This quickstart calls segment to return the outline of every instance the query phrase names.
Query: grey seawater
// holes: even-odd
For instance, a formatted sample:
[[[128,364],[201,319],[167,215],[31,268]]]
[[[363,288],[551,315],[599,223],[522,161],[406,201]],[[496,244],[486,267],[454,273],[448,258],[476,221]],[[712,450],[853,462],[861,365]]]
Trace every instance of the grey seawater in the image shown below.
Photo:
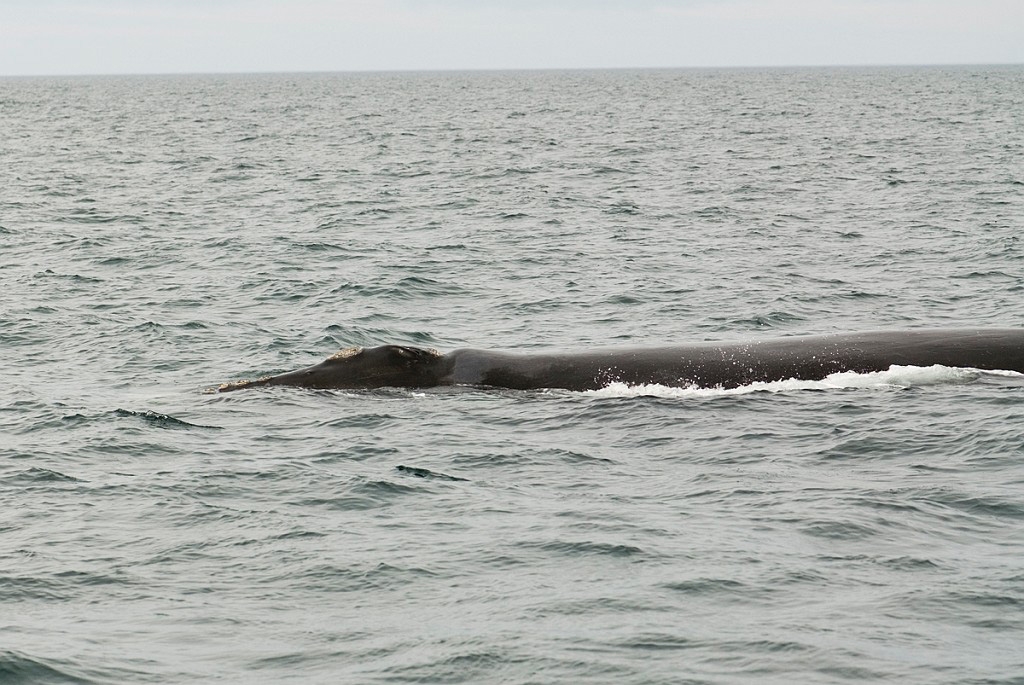
[[[937,326],[1024,326],[1024,67],[368,74],[0,79],[0,681],[7,683],[335,682],[694,683],[775,682],[1019,683],[1024,669],[1024,383],[1018,378],[945,370],[905,370],[844,383],[717,391],[516,392],[473,388],[331,392],[279,388],[219,395],[202,391],[221,382],[314,364],[341,346],[392,343],[519,350],[742,339],[834,331]]]

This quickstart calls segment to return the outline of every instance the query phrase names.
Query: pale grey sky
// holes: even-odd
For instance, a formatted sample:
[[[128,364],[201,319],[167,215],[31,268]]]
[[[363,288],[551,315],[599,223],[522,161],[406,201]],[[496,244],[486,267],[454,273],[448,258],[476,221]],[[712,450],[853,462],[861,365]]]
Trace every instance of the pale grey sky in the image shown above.
[[[802,65],[1024,63],[1024,0],[607,0],[65,0],[0,0],[0,75],[455,69]]]

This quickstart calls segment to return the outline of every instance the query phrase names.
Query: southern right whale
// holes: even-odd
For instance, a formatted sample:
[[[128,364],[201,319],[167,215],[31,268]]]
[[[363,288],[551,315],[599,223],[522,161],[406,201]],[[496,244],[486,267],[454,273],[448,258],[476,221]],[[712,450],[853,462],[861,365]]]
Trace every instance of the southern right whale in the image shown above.
[[[443,355],[436,350],[400,345],[387,345],[371,348],[347,348],[315,366],[254,380],[225,383],[216,389],[221,392],[276,385],[334,389],[359,389],[389,387],[421,388],[456,385],[488,386],[523,390],[553,388],[581,391],[597,389],[616,381],[632,385],[653,384],[680,387],[737,387],[759,381],[766,382],[789,379],[818,380],[838,371],[867,372],[887,370],[891,365],[968,367],[985,370],[1004,370],[1024,373],[1024,329],[971,328],[967,329],[926,329],[783,337],[742,342],[707,342],[659,347],[600,348],[575,352],[512,353],[462,348]]]

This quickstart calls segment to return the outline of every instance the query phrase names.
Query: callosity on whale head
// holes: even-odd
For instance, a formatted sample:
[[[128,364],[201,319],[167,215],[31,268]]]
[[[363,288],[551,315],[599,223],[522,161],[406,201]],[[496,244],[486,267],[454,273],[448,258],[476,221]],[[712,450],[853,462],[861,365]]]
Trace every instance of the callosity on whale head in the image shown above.
[[[386,345],[372,348],[351,347],[343,349],[319,364],[295,371],[248,381],[225,383],[216,389],[220,392],[263,386],[280,385],[324,389],[363,389],[387,387],[432,387],[440,384],[443,373],[443,356],[435,350],[401,345]]]

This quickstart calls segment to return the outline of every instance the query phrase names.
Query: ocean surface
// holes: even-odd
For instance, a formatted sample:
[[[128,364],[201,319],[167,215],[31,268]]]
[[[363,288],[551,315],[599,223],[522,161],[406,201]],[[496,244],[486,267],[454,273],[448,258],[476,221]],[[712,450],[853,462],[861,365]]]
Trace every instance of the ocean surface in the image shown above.
[[[989,67],[0,78],[0,683],[1024,683],[1024,378],[949,368],[907,368],[732,389],[613,386],[588,393],[461,388],[348,392],[273,388],[223,394],[203,392],[219,383],[312,365],[344,346],[391,343],[529,351],[733,340],[892,328],[1024,325],[1024,66]]]

